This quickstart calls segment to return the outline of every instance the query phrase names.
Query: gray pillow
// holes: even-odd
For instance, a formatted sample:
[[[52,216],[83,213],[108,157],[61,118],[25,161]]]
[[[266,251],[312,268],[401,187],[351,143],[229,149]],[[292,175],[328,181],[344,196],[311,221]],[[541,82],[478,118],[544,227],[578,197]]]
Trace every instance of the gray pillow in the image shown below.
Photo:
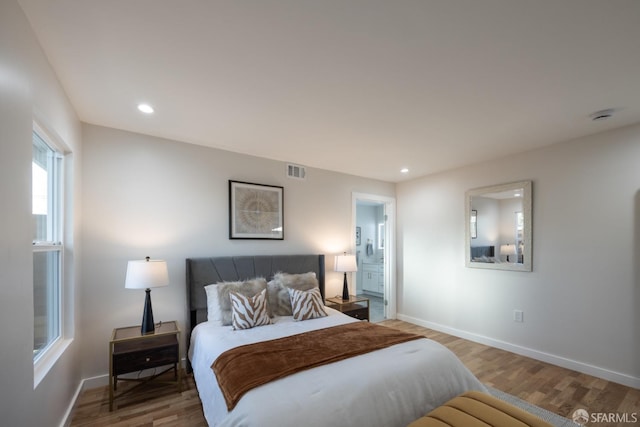
[[[290,316],[293,314],[290,296],[288,290],[289,288],[303,291],[307,291],[319,287],[315,272],[309,272],[300,274],[276,273],[271,281],[267,285],[267,292],[269,308],[273,315],[284,316]]]
[[[235,292],[251,298],[263,290],[267,289],[267,281],[263,278],[256,278],[248,281],[228,282],[222,282],[217,284],[216,288],[218,292],[218,300],[220,308],[222,325],[232,325],[232,307],[230,295],[230,292]],[[271,312],[268,316],[272,317]]]

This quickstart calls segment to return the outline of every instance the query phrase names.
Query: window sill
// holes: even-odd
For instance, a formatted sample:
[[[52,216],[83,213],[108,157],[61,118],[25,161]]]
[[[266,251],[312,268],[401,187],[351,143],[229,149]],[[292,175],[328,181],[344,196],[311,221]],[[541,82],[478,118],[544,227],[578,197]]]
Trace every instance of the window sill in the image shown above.
[[[34,390],[44,378],[69,346],[73,340],[71,339],[60,339],[49,348],[46,351],[38,360],[34,362]]]

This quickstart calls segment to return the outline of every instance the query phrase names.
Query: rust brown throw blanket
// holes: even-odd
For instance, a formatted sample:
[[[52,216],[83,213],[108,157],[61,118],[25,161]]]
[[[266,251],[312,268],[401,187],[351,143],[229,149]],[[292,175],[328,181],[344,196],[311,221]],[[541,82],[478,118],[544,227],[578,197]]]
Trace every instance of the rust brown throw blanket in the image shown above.
[[[338,361],[397,344],[425,337],[419,335],[411,334],[367,322],[357,322],[303,333],[273,340],[265,341],[233,348],[221,354],[211,366],[217,378],[219,386],[225,398],[228,410],[232,410],[243,395],[251,389],[269,382],[304,370]]]

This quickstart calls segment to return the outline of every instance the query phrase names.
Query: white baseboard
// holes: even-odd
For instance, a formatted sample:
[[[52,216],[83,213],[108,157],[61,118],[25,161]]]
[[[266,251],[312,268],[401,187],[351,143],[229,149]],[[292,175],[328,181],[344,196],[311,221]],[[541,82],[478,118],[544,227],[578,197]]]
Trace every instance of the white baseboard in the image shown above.
[[[59,427],[68,427],[71,423],[74,410],[76,404],[79,397],[83,390],[101,386],[108,384],[108,375],[107,374],[100,376],[81,380],[69,404],[62,421]],[[97,379],[101,380],[94,384],[93,381]]]
[[[544,352],[499,340],[432,322],[397,313],[397,319],[407,322],[482,344],[497,348],[555,365],[590,375],[630,387],[640,389],[640,379],[626,374],[614,371]]]
[[[107,386],[109,383],[109,377],[108,373],[105,374],[84,379],[83,378],[82,385],[82,391],[92,389],[94,388]]]
[[[83,381],[80,382],[70,402],[64,415],[61,424],[60,422],[60,427],[68,427],[72,420],[73,411],[78,398],[82,390]]]

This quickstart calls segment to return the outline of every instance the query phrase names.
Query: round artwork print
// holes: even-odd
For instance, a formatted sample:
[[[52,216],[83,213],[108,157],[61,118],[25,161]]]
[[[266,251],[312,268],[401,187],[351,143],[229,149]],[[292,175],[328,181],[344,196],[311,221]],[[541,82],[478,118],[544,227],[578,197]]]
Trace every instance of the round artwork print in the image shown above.
[[[279,214],[278,210],[279,202],[278,194],[271,191],[264,191],[247,188],[236,188],[235,211],[235,231],[238,233],[251,233],[268,234],[278,232],[279,222]]]

